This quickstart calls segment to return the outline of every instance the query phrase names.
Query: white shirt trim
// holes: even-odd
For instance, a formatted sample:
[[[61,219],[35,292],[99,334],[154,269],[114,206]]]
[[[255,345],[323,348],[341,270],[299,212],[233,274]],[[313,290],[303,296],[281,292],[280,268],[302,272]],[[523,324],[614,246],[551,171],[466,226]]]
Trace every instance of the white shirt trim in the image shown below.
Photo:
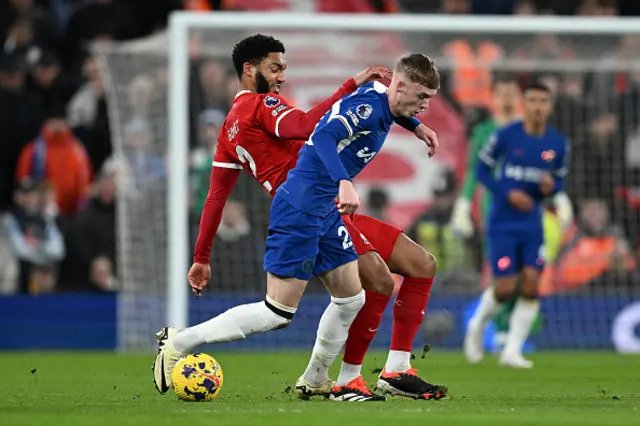
[[[243,90],[239,92],[238,92],[234,98],[235,99],[236,99],[240,96],[244,94],[251,93],[251,91],[247,90]]]
[[[280,137],[279,132],[279,124],[282,119],[283,118],[290,113],[296,109],[293,108],[286,111],[280,115],[276,121],[275,126],[275,135],[278,137]]]
[[[212,167],[216,167],[230,169],[236,169],[241,170],[242,166],[238,164],[233,163],[229,163],[213,161],[212,163]]]

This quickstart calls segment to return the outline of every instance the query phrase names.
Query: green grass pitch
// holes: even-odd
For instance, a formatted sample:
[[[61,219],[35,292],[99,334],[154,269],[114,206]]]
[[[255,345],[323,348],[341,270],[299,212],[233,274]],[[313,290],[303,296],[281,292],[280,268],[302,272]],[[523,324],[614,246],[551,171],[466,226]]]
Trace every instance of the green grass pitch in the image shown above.
[[[542,353],[531,356],[537,365],[531,371],[517,371],[498,367],[494,357],[488,357],[481,365],[467,366],[461,354],[433,351],[424,359],[417,357],[413,365],[432,381],[448,385],[451,397],[438,401],[389,400],[385,403],[336,403],[321,399],[300,402],[287,390],[307,364],[308,353],[211,353],[221,363],[225,376],[224,386],[219,399],[204,403],[187,403],[177,400],[173,393],[162,396],[156,393],[151,374],[152,355],[122,355],[107,353],[0,353],[2,376],[0,383],[0,425],[56,426],[127,425],[146,426],[301,425],[307,426],[432,424],[437,425],[640,425],[640,357],[615,355],[611,353]],[[365,361],[365,379],[373,383],[375,375],[369,370],[383,363],[384,353],[370,354]]]

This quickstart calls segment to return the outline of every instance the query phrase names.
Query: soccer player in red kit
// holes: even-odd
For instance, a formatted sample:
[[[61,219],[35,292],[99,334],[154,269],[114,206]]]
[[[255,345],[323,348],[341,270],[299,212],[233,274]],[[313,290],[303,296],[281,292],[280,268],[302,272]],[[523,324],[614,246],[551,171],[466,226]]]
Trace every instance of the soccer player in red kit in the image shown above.
[[[286,179],[288,171],[295,167],[299,150],[310,135],[318,121],[338,100],[354,91],[359,86],[375,79],[388,78],[392,71],[383,67],[371,67],[348,80],[333,95],[306,113],[293,107],[278,93],[285,80],[284,45],[274,38],[258,34],[244,39],[233,50],[233,61],[240,80],[240,89],[221,130],[212,168],[210,189],[201,218],[200,229],[194,253],[194,263],[189,273],[189,283],[197,295],[210,281],[210,253],[214,237],[221,220],[222,210],[243,168],[250,172],[271,196]],[[415,336],[423,319],[435,273],[435,258],[393,226],[368,216],[353,214],[343,218],[359,257],[359,273],[366,292],[366,301],[350,329],[338,382],[310,383],[300,379],[295,386],[301,396],[326,395],[336,386],[356,390],[361,394],[371,394],[362,379],[361,368],[365,354],[376,333],[394,288],[392,272],[403,276],[404,280],[395,301],[392,339],[389,357],[375,387],[386,393],[422,399],[438,399],[446,395],[446,388],[429,384],[418,376],[410,363],[410,354]],[[397,122],[412,131],[430,147],[430,156],[435,153],[437,139],[431,130],[414,119]],[[173,344],[180,351],[180,337]]]

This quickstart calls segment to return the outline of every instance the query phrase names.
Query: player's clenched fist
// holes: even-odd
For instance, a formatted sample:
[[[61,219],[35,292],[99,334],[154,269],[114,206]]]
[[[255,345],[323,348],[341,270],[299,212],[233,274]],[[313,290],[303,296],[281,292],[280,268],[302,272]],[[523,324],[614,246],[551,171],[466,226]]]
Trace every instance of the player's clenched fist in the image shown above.
[[[531,211],[534,206],[534,199],[525,192],[521,190],[514,189],[509,191],[508,195],[508,199],[511,204],[517,209],[521,211]]]
[[[359,197],[351,181],[345,180],[341,180],[339,186],[338,205],[338,209],[341,214],[350,214],[355,212],[359,206],[360,202]]]
[[[391,69],[387,67],[381,66],[373,66],[367,68],[353,77],[357,87],[359,87],[365,84],[378,79],[391,79],[393,73]]]
[[[208,283],[211,277],[211,269],[209,264],[194,263],[190,269],[188,276],[188,281],[193,293],[199,296],[204,288]]]

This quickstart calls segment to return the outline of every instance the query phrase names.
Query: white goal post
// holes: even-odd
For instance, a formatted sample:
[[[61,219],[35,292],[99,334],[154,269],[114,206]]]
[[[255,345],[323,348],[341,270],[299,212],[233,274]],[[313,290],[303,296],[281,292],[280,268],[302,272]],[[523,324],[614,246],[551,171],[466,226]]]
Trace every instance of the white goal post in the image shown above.
[[[160,138],[157,144],[161,144],[168,161],[166,183],[165,217],[156,226],[164,229],[153,229],[157,233],[163,233],[163,237],[146,246],[158,251],[166,249],[166,255],[150,256],[145,261],[160,259],[165,263],[156,267],[162,270],[158,291],[161,301],[156,305],[163,311],[147,325],[138,329],[134,338],[127,322],[142,321],[143,312],[132,316],[132,310],[139,309],[140,301],[126,304],[127,292],[125,282],[120,304],[120,311],[127,310],[125,314],[119,313],[119,344],[122,349],[148,349],[154,340],[141,338],[156,326],[168,324],[178,327],[189,326],[189,290],[186,277],[190,265],[191,249],[188,204],[190,135],[193,118],[189,116],[190,106],[190,80],[191,76],[189,51],[190,33],[209,30],[209,42],[218,55],[230,56],[232,45],[228,37],[216,47],[215,40],[225,32],[247,34],[257,32],[285,34],[291,37],[284,40],[287,47],[295,40],[295,31],[314,32],[335,32],[337,44],[330,49],[339,52],[343,47],[339,42],[341,33],[370,34],[374,33],[403,34],[409,37],[416,37],[447,34],[461,36],[493,35],[505,38],[549,34],[595,41],[601,37],[640,35],[640,18],[518,17],[468,16],[446,15],[386,15],[266,13],[209,13],[175,12],[170,17],[168,32],[154,48],[154,60],[168,58],[168,87],[166,103],[158,106],[158,127],[168,126],[165,139]],[[105,76],[115,154],[122,154],[122,137],[127,110],[121,106],[123,94],[118,88],[117,73],[127,73],[127,83],[134,74],[125,67],[142,69],[145,63],[143,59],[133,61],[134,56],[147,54],[146,48],[124,43],[108,48],[101,56],[101,68]],[[534,64],[563,72],[586,70],[620,70],[640,69],[637,63],[628,62],[623,64],[611,59],[578,58],[562,63]],[[526,59],[498,62],[495,67],[513,71],[532,69]],[[120,258],[138,255],[127,243],[119,243]],[[136,224],[123,224],[127,213],[120,208],[118,229],[134,229]],[[391,52],[385,57],[376,57],[389,66],[399,52]],[[118,273],[124,282],[132,272],[123,267]],[[437,65],[445,68],[451,65],[437,61]],[[119,239],[128,238],[124,231],[119,234]],[[114,56],[125,51],[129,56]],[[331,74],[331,67],[327,65],[326,74]],[[349,64],[352,68],[359,69],[360,65]],[[132,343],[132,339],[143,339],[138,343]]]

